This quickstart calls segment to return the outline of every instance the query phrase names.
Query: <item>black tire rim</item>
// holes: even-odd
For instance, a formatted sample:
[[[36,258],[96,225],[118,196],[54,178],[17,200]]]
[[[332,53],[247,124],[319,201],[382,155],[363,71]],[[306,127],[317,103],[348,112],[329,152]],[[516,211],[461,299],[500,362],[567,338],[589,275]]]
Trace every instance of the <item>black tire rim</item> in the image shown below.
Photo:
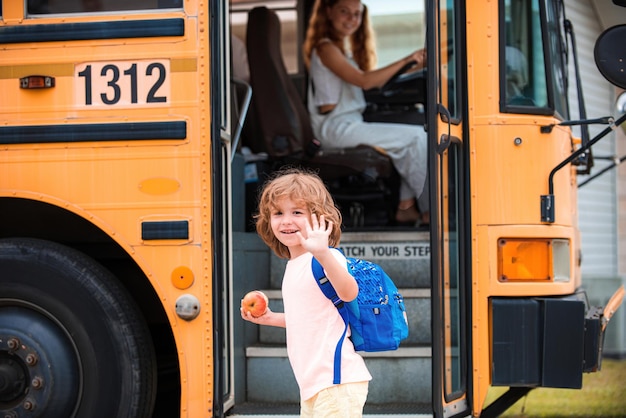
[[[56,417],[73,416],[80,397],[80,384],[82,373],[77,349],[64,327],[49,313],[25,301],[9,299],[0,299],[0,408],[7,417],[40,416],[46,411]],[[44,406],[47,411],[40,410]]]

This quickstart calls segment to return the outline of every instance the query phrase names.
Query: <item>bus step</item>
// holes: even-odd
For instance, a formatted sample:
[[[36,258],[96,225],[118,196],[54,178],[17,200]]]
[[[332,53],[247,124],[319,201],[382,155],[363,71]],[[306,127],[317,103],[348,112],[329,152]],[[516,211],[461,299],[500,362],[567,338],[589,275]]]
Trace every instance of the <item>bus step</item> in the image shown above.
[[[226,414],[230,417],[265,418],[278,416],[282,418],[297,418],[299,415],[299,403],[263,403],[247,402],[235,405],[233,409]],[[382,418],[391,417],[414,418],[428,418],[432,417],[432,409],[430,403],[403,403],[372,405],[366,403],[364,410],[364,417],[369,418]]]

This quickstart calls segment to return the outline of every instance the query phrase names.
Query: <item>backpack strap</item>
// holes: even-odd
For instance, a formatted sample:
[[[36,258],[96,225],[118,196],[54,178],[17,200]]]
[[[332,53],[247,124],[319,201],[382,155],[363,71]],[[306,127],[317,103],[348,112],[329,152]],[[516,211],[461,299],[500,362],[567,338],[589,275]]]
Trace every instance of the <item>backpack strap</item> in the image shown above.
[[[322,267],[318,260],[313,257],[312,262],[312,269],[313,275],[317,283],[324,294],[334,304],[345,323],[345,329],[337,344],[334,357],[334,373],[333,384],[341,384],[341,355],[343,342],[347,333],[348,327],[348,312],[347,307],[337,294],[331,283],[326,276]]]

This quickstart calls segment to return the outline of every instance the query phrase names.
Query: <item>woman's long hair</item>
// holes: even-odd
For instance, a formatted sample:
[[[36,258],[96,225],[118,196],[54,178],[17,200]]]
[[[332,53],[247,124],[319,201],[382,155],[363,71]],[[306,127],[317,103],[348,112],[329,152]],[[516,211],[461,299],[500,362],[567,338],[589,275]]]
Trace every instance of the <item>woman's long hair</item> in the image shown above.
[[[322,39],[329,39],[341,47],[343,53],[346,54],[345,47],[342,39],[338,39],[333,32],[331,23],[327,14],[328,9],[337,4],[339,0],[316,0],[314,4],[312,13],[310,18],[305,41],[303,47],[304,60],[307,68],[310,68],[310,63],[312,52],[319,44]],[[367,6],[363,4],[362,22],[358,29],[349,39],[352,56],[359,68],[363,71],[368,71],[375,68],[377,60],[375,46],[375,36],[371,26]]]

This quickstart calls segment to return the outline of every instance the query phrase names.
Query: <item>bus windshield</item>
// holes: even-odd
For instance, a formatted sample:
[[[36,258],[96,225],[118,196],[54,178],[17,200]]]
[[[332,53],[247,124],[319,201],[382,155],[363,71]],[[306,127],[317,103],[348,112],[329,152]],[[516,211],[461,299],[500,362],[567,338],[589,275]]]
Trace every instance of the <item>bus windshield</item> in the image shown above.
[[[504,11],[504,63],[503,67],[504,73],[503,77],[505,86],[503,90],[504,100],[507,107],[543,108],[548,107],[548,93],[545,68],[545,55],[542,42],[540,12],[537,0],[531,1],[506,0]]]

